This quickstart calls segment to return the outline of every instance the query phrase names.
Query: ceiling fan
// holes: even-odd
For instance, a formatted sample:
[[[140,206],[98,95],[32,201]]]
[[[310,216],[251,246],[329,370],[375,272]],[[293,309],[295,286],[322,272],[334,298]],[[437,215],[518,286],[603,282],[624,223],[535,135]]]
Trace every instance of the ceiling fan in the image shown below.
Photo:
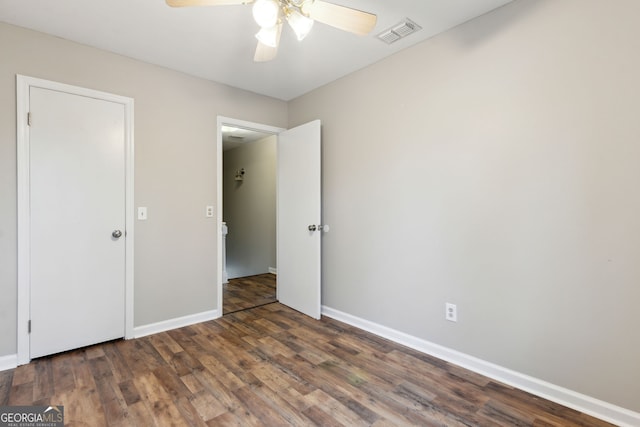
[[[311,30],[315,20],[342,30],[365,36],[375,27],[377,16],[370,13],[320,0],[166,0],[167,5],[173,7],[253,4],[253,16],[260,28],[256,36],[258,42],[253,61],[260,62],[272,60],[276,57],[284,19],[288,22],[299,40],[303,40]]]

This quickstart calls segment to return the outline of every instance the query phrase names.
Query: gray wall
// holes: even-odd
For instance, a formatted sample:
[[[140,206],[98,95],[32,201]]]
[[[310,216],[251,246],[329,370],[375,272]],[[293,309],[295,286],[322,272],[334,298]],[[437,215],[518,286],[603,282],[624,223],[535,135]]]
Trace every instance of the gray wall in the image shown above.
[[[277,137],[273,136],[250,143],[246,143],[223,153],[223,218],[230,230],[226,240],[227,246],[227,272],[230,278],[242,277],[269,272],[269,267],[276,268],[276,159]],[[243,181],[235,181],[235,171],[244,168],[246,172]]]
[[[289,127],[317,118],[323,121],[323,217],[332,228],[324,237],[322,304],[629,409],[640,411],[640,341],[637,334],[640,323],[640,120],[639,115],[640,77],[640,1],[558,0],[525,1],[520,0],[299,98],[289,103]],[[445,301],[458,304],[458,324],[444,321]]]
[[[287,105],[283,102],[207,81],[43,34],[0,23],[0,351],[0,355],[15,354],[16,346],[16,118],[15,77],[17,73],[128,96],[135,99],[135,205],[148,207],[148,221],[136,223],[135,258],[135,326],[143,325],[218,308],[216,280],[216,220],[205,218],[205,206],[216,202],[216,119],[218,115],[284,127],[287,120]]]

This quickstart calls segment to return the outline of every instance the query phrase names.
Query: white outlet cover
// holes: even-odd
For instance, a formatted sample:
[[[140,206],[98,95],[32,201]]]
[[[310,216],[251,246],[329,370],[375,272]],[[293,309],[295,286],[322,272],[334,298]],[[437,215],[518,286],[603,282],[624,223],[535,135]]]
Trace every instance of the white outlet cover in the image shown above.
[[[214,206],[206,206],[206,213],[205,211],[206,217],[213,217],[214,215]]]
[[[454,304],[450,303],[446,303],[445,306],[445,316],[446,320],[454,322],[457,322],[457,306]]]

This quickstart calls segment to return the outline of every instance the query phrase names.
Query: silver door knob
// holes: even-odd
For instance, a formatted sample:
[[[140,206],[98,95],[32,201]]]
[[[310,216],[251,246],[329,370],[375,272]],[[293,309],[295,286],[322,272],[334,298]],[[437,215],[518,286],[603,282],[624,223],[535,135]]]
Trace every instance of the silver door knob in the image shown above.
[[[316,231],[317,228],[316,225],[309,225],[308,228],[308,230],[312,232]]]
[[[116,238],[117,239],[121,237],[122,236],[122,232],[119,230],[114,230],[112,233],[112,237]]]

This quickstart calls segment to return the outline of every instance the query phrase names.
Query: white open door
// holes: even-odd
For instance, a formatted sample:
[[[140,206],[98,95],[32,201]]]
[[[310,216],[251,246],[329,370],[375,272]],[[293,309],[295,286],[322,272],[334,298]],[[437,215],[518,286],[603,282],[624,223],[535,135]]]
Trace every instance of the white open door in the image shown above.
[[[317,120],[280,133],[278,138],[277,231],[277,263],[278,267],[277,290],[279,302],[316,319],[321,317],[321,145],[321,122]]]

